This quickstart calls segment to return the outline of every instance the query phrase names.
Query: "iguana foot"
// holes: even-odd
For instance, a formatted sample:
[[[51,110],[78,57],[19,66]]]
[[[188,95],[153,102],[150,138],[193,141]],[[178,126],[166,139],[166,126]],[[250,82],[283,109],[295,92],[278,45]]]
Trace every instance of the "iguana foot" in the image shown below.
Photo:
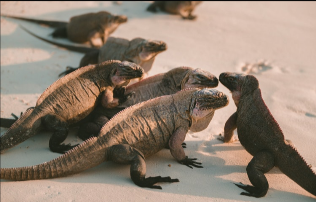
[[[258,188],[257,188],[253,186],[248,185],[244,185],[244,184],[240,182],[239,184],[234,183],[235,185],[244,190],[248,192],[241,192],[240,195],[250,196],[251,197],[255,197],[257,198],[262,197],[266,195],[266,191],[263,191]]]
[[[50,150],[53,152],[54,152],[58,153],[63,154],[75,147],[79,145],[80,144],[73,145],[73,146],[69,144],[65,145],[67,144],[62,144],[60,145],[50,146]]]
[[[196,16],[190,15],[188,16],[182,16],[183,19],[192,20],[194,20],[198,17]]]
[[[173,179],[170,177],[169,176],[167,177],[155,176],[157,177],[151,177],[145,178],[145,177],[139,180],[139,182],[137,182],[137,185],[141,187],[145,187],[155,189],[162,189],[162,187],[157,185],[153,185],[160,182],[167,182],[171,183],[175,182],[179,182],[179,180],[177,179]]]
[[[63,72],[58,75],[60,77],[64,75],[66,75],[78,69],[79,68],[75,68],[68,66],[66,67],[66,71]]]
[[[200,165],[203,163],[197,162],[196,163],[197,158],[188,158],[188,156],[186,156],[185,159],[184,159],[180,161],[179,162],[184,165],[188,166],[189,168],[193,169],[193,167],[202,168],[204,167]]]

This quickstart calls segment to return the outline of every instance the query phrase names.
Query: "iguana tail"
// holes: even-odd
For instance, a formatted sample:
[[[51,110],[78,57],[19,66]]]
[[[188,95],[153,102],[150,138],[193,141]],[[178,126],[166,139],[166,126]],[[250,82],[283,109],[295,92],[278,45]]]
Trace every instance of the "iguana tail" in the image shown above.
[[[41,118],[42,116],[36,113],[34,108],[28,108],[24,114],[17,120],[15,122],[8,130],[5,134],[0,137],[0,152],[2,153],[6,150],[13,147],[22,142],[26,140],[30,137],[36,134],[36,132],[40,129],[41,123]]]
[[[68,50],[77,52],[82,53],[88,53],[92,51],[97,51],[100,49],[86,47],[82,46],[74,46],[60,43],[49,40],[41,37],[35,34],[27,29],[21,25],[20,25],[22,29],[23,29],[30,34],[37,38],[41,40],[57,46],[60,47],[64,48]]]
[[[103,149],[101,144],[97,142],[97,138],[94,137],[89,139],[80,145],[67,152],[67,153],[59,157],[48,162],[33,166],[16,168],[1,168],[1,179],[13,180],[17,181],[32,180],[54,178],[66,176],[74,174],[96,166],[107,160],[107,148]]]
[[[306,162],[303,158],[293,146],[287,145],[284,149],[280,149],[277,156],[277,165],[282,172],[299,185],[307,191],[316,196],[316,174]]]
[[[63,27],[67,26],[68,22],[60,21],[55,21],[41,20],[29,18],[20,17],[8,15],[1,14],[1,16],[2,16],[15,19],[31,22],[38,24],[40,24],[47,25],[47,26],[56,28],[59,27]]]

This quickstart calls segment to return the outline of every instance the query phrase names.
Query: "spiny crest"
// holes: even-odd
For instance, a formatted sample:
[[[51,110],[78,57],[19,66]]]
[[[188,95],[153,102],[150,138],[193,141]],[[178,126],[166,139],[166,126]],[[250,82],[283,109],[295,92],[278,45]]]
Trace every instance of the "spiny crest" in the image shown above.
[[[47,88],[46,89],[41,95],[38,99],[36,105],[39,105],[45,98],[47,96],[56,89],[68,81],[78,77],[81,74],[92,69],[98,65],[88,65],[77,69],[69,74],[65,75],[64,77],[60,78],[57,80]]]
[[[287,145],[289,146],[294,150],[295,150],[301,160],[308,166],[309,165],[304,158],[303,158],[295,147],[291,145]],[[309,169],[313,172],[312,173],[316,175],[316,172],[312,169],[311,168]]]

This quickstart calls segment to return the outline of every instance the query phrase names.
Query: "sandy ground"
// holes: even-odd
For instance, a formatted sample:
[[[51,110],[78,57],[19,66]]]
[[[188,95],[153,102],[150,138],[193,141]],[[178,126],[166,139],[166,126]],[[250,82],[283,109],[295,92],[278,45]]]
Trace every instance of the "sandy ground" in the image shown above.
[[[72,16],[84,13],[105,10],[115,14],[126,14],[130,20],[118,28],[112,36],[130,39],[140,37],[166,41],[169,50],[157,56],[154,66],[149,75],[165,72],[175,67],[184,66],[198,67],[209,71],[218,76],[223,71],[251,73],[258,78],[265,102],[283,130],[286,138],[292,140],[300,153],[316,172],[315,146],[316,142],[316,80],[316,36],[316,2],[204,2],[194,11],[198,16],[197,21],[186,21],[177,16],[162,13],[154,14],[145,11],[150,2],[124,2],[120,5],[116,5],[111,2],[1,2],[1,13],[45,19],[62,20],[66,21]],[[315,197],[310,194],[275,168],[266,174],[270,187],[268,194],[264,198],[258,199],[239,195],[242,190],[232,184],[240,182],[250,184],[246,172],[246,167],[252,157],[243,148],[239,142],[224,144],[216,139],[218,134],[222,132],[226,120],[236,109],[228,90],[221,83],[217,88],[230,96],[230,105],[217,111],[208,128],[202,132],[188,135],[185,141],[188,145],[185,151],[188,156],[198,158],[203,164],[204,168],[191,169],[176,162],[168,150],[164,150],[147,159],[147,176],[169,176],[180,179],[180,183],[162,184],[162,191],[136,187],[129,177],[129,166],[107,163],[73,176],[55,179],[20,182],[1,181],[1,202],[21,201],[178,201],[315,201]],[[45,43],[31,36],[19,27],[20,23],[40,35],[48,38],[53,29],[19,21],[1,18],[1,117],[9,118],[11,113],[17,114],[36,104],[37,99],[46,88],[58,79],[58,74],[64,70],[66,66],[77,66],[83,54],[70,52]],[[29,166],[48,161],[60,155],[48,150],[48,141],[51,133],[43,133],[39,134],[1,155],[1,167]],[[81,142],[75,135],[75,129],[67,138],[66,143],[76,144]],[[7,130],[1,127],[1,135]],[[66,40],[58,40],[66,43]]]

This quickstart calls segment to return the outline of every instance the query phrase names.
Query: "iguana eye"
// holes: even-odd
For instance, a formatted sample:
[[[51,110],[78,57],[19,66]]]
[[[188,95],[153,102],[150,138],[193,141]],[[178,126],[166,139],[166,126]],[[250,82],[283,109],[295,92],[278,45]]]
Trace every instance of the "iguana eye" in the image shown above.
[[[232,77],[228,77],[228,81],[231,82],[235,81],[234,80]]]

